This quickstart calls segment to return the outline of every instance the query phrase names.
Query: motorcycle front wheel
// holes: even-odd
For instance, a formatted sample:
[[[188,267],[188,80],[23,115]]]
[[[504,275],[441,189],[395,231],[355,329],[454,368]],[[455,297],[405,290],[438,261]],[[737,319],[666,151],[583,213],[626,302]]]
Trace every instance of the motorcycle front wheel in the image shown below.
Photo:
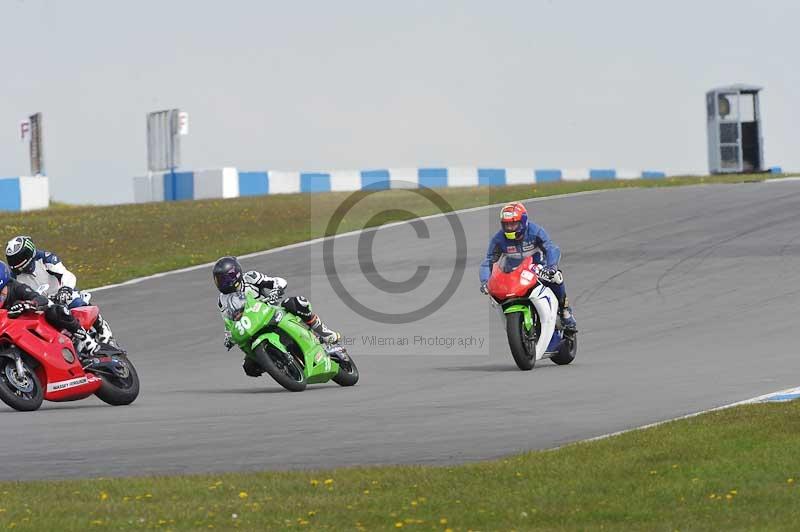
[[[16,362],[12,358],[2,357],[0,361],[0,400],[17,411],[35,411],[40,407],[43,401],[43,390],[37,375],[23,362],[24,371],[22,376],[17,373]]]
[[[507,336],[510,349],[515,362],[520,370],[527,371],[533,369],[535,362],[535,341],[532,336],[532,334],[525,330],[523,316],[521,312],[513,312],[505,315],[506,319],[506,324]]]
[[[279,384],[287,390],[297,392],[305,390],[307,386],[307,382],[303,371],[291,355],[287,355],[270,346],[265,347],[264,342],[255,349],[253,353],[255,361]]]

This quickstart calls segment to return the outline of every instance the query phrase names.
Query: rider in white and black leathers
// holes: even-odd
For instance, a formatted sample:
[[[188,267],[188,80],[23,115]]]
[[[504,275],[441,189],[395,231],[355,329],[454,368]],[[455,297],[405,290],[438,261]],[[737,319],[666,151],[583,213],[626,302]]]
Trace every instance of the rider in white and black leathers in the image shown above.
[[[76,288],[77,279],[75,275],[69,271],[56,254],[45,250],[37,249],[30,236],[18,236],[8,241],[6,249],[6,257],[15,279],[55,302],[70,309],[87,305]],[[112,334],[110,326],[99,314],[93,328],[97,331],[97,338],[101,343],[110,341]]]
[[[54,303],[45,296],[37,293],[31,287],[14,279],[12,273],[5,263],[0,260],[0,309],[7,310],[9,318],[16,318],[25,313],[42,313],[48,323],[60,331],[65,330],[71,333],[74,346],[81,356],[92,356],[99,346],[80,325],[78,321],[65,306]]]
[[[240,263],[235,257],[226,256],[219,259],[215,264],[213,270],[213,276],[215,284],[220,292],[218,302],[219,310],[224,313],[228,307],[228,301],[231,295],[243,292],[251,294],[255,297],[270,304],[279,305],[303,320],[314,333],[326,344],[334,344],[342,338],[338,332],[329,329],[313,311],[309,302],[305,297],[299,296],[283,297],[288,283],[284,278],[269,276],[257,271],[249,271],[244,273]],[[264,371],[258,366],[246,358],[244,365],[245,373],[251,376],[259,376]],[[230,333],[226,330],[225,345],[228,350],[234,345],[230,337]]]

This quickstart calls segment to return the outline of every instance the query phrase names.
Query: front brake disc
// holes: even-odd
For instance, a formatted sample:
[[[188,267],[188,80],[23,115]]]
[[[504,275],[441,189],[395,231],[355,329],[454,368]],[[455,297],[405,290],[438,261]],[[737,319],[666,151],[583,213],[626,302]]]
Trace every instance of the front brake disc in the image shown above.
[[[9,383],[22,393],[32,393],[34,385],[32,379],[28,378],[27,372],[20,378],[13,364],[6,364],[5,369],[5,375]]]

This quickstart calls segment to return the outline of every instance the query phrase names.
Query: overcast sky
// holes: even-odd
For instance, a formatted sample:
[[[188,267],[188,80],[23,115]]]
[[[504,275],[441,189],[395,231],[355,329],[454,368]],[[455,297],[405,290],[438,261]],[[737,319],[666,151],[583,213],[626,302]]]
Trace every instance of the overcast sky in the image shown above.
[[[503,166],[551,168],[607,167],[707,172],[704,94],[709,88],[741,81],[762,85],[766,164],[800,170],[800,128],[795,100],[800,94],[800,43],[797,36],[800,7],[798,0],[730,1],[452,0],[220,1],[0,0],[0,177],[29,173],[27,147],[18,140],[18,122],[36,110],[44,113],[46,167],[54,199],[76,203],[118,203],[132,200],[132,177],[146,171],[145,114],[151,110],[178,107],[190,113],[190,135],[182,140],[184,169],[235,166],[244,170],[309,170],[433,166]]]

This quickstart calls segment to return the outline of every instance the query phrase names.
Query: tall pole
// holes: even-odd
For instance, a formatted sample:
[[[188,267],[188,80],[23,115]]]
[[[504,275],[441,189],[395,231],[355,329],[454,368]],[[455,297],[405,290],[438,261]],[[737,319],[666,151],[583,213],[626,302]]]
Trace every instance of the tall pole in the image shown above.
[[[44,162],[42,126],[42,113],[35,113],[29,117],[30,123],[30,141],[29,148],[31,175],[36,176],[46,176]]]

